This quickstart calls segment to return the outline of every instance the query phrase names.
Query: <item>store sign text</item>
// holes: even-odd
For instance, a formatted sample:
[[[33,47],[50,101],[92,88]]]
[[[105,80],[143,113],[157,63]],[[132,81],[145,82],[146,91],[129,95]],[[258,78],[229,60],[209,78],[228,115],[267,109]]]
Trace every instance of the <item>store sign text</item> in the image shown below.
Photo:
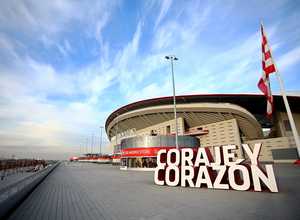
[[[117,134],[117,138],[120,139],[126,136],[132,135],[136,133],[136,128],[135,128],[128,130],[121,133]],[[111,141],[115,141],[116,140],[116,136],[115,136],[111,138]]]
[[[129,155],[135,155],[133,156],[140,155],[150,155],[151,153],[151,151],[149,150],[136,150],[124,151],[124,149],[121,153],[122,157],[125,157]]]
[[[255,191],[262,191],[261,181],[270,192],[278,192],[273,166],[269,164],[266,165],[266,171],[259,165],[258,158],[261,147],[261,143],[259,143],[254,146],[253,152],[247,143],[242,145],[251,161],[251,164],[240,164],[246,160],[244,159],[239,159],[234,162],[233,160],[236,155],[230,151],[237,149],[237,145],[220,146],[214,147],[216,158],[215,162],[208,148],[200,148],[195,150],[188,148],[165,150],[167,149],[160,150],[157,155],[157,165],[154,176],[154,180],[157,185],[181,186],[198,187],[204,187],[216,189],[231,189],[243,191],[252,189]]]

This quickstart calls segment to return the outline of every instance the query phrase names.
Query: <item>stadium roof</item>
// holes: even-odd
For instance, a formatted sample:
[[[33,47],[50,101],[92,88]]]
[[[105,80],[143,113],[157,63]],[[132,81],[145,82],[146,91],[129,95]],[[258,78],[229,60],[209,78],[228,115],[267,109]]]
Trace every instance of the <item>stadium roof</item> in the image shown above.
[[[256,116],[256,118],[260,115],[266,115],[266,108],[267,100],[265,96],[261,93],[250,93],[246,94],[206,94],[190,95],[176,96],[176,104],[201,103],[229,103],[238,105],[246,109],[251,113]],[[106,121],[105,128],[107,131],[107,126],[119,115],[132,111],[144,108],[157,106],[164,105],[169,105],[173,104],[173,96],[166,97],[162,97],[149,99],[136,102],[126,105],[120,108],[115,111],[108,117]],[[290,107],[293,112],[300,112],[300,92],[286,92]],[[285,108],[283,100],[282,95],[275,92],[273,93],[274,105],[274,111],[285,111]],[[262,116],[258,120],[262,125],[266,122]]]

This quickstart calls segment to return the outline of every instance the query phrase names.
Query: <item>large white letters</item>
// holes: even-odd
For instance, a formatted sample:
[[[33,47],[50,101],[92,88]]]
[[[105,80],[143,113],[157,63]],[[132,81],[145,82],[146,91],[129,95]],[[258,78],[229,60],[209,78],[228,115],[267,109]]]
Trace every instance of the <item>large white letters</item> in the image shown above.
[[[194,187],[194,184],[192,180],[194,176],[193,162],[192,163],[193,154],[193,150],[189,148],[184,148],[186,149],[182,149],[181,156],[182,156],[181,163],[181,186],[184,187],[185,187],[186,181],[187,181],[190,187]],[[189,165],[187,166],[186,167],[186,162]]]
[[[206,153],[205,148],[199,148],[198,151],[195,163],[195,167],[199,167],[200,163],[204,163],[206,166],[210,166],[209,160]]]
[[[207,166],[200,166],[197,179],[195,187],[201,187],[201,184],[207,184],[208,189],[209,188],[213,188],[211,179],[210,178],[207,168]]]
[[[231,166],[228,171],[229,179],[229,183],[232,188],[236,190],[242,190],[244,191],[249,189],[250,187],[250,182],[249,173],[246,167],[242,165],[233,165],[235,166]],[[237,182],[237,181],[241,181],[239,172],[238,175],[235,175],[235,171],[239,171],[240,170],[242,172],[244,180],[243,179],[243,184],[238,185]],[[238,178],[240,179],[237,179]]]
[[[159,180],[159,174],[160,170],[164,170],[166,165],[166,163],[162,163],[161,160],[161,156],[162,154],[166,154],[166,150],[164,149],[162,150],[160,150],[157,155],[157,165],[158,165],[155,170],[154,177],[155,183],[158,185],[164,185],[164,181],[163,180]]]
[[[219,170],[218,174],[216,178],[213,186],[215,187],[213,188],[220,189],[229,189],[229,185],[227,184],[223,184],[221,183],[222,179],[225,174],[227,167],[225,166],[215,166],[214,165],[213,170]]]
[[[263,181],[270,190],[272,192],[278,192],[278,190],[274,172],[273,167],[273,166],[269,164],[270,165],[266,165],[266,175],[264,171],[260,169],[260,167],[255,165],[251,165],[251,168],[254,186],[255,191],[261,191],[261,188],[260,179]]]
[[[179,150],[175,149],[165,150],[167,149],[160,150],[157,155],[157,166],[154,173],[154,180],[157,185],[163,185],[176,186],[180,185],[183,187],[203,187],[219,189],[232,189],[242,191],[253,189],[256,191],[262,191],[261,181],[263,182],[265,188],[272,192],[278,192],[276,180],[272,165],[266,165],[266,171],[263,170],[259,164],[258,158],[261,147],[261,143],[256,143],[252,151],[248,144],[243,144],[242,146],[249,157],[251,162],[251,165],[241,163],[246,159],[239,159],[233,162],[235,154],[230,151],[238,149],[236,145],[220,146],[215,147],[215,155],[216,161],[214,161],[208,148],[197,148],[199,149],[184,148]]]
[[[173,165],[171,165],[167,167],[166,172],[166,181],[167,185],[172,186],[177,186],[179,183],[179,172],[180,172],[178,167]],[[172,174],[172,170],[174,171],[174,175],[170,175]],[[172,182],[171,179],[174,179]]]
[[[242,145],[244,149],[248,155],[251,161],[251,164],[254,165],[258,165],[259,163],[258,164],[258,159],[261,148],[261,143],[256,143],[254,147],[254,151],[252,152],[251,148],[246,144],[242,144]]]

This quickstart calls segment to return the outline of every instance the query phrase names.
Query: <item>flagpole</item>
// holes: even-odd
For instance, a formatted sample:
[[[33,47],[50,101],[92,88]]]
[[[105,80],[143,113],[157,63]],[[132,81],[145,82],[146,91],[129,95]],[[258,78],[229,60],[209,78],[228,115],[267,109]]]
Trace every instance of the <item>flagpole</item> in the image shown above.
[[[300,141],[297,129],[295,125],[295,124],[290,107],[286,96],[285,93],[281,80],[277,67],[271,48],[269,48],[271,56],[275,69],[276,74],[278,79],[282,94],[282,95],[286,109],[289,120],[294,138],[296,145],[298,153],[298,159],[300,156]],[[266,38],[268,45],[270,45],[265,31]],[[263,30],[265,30],[263,24],[262,20],[261,19],[261,24],[263,28]]]

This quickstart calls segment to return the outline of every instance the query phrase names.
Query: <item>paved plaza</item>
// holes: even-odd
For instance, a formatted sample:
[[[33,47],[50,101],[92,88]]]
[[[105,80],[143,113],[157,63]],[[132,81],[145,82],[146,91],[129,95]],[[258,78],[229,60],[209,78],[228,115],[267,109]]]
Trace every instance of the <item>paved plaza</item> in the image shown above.
[[[101,219],[142,219],[146,220],[175,219],[299,219],[300,177],[300,165],[286,164],[274,164],[274,168],[279,190],[279,193],[246,191],[220,190],[201,188],[190,188],[163,186],[154,185],[154,172],[121,171],[118,166],[107,165],[103,164],[61,163],[31,194],[14,212],[9,219]]]

